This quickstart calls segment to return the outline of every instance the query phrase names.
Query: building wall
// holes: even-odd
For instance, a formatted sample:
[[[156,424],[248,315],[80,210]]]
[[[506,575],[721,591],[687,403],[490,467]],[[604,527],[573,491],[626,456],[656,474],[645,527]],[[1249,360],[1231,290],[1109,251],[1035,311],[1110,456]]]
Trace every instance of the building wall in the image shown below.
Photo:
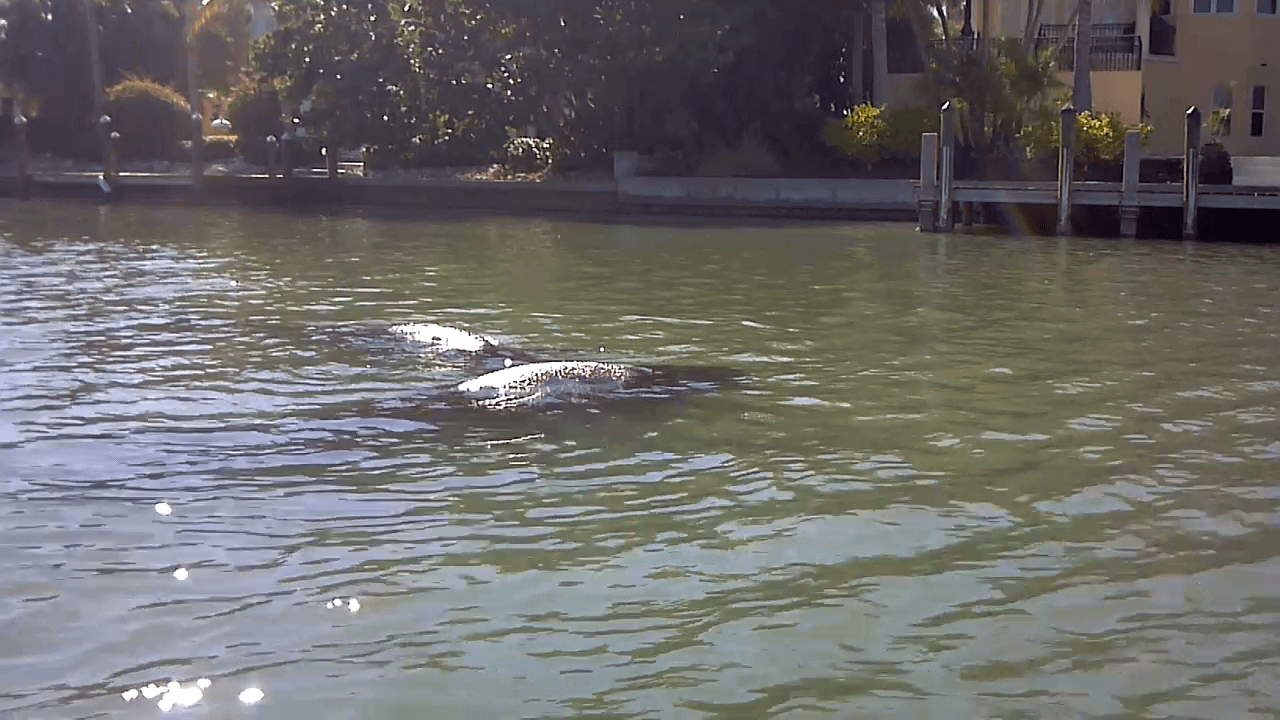
[[[1146,120],[1154,127],[1147,149],[1150,154],[1182,154],[1186,111],[1192,104],[1200,108],[1206,123],[1205,136],[1208,140],[1208,117],[1214,108],[1215,92],[1221,85],[1231,85],[1232,126],[1230,135],[1220,139],[1233,155],[1280,155],[1280,15],[1256,14],[1257,0],[1237,0],[1231,14],[1192,14],[1192,0],[1172,0],[1172,19],[1177,25],[1176,56],[1151,56],[1149,50],[1150,0],[1094,0],[1094,23],[1134,22],[1145,47],[1142,72],[1095,72],[1091,74],[1096,108],[1120,113],[1127,124],[1139,121],[1145,104]],[[974,0],[974,22],[987,37],[1023,35],[1030,0]],[[1039,20],[1041,24],[1063,24],[1071,21],[1078,0],[1045,0]],[[1253,88],[1256,84],[1267,88],[1263,137],[1250,136]],[[1064,80],[1070,85],[1070,75],[1063,73]]]
[[[1142,99],[1143,73],[1139,71],[1112,71],[1104,72],[1096,71],[1091,73],[1090,80],[1093,98],[1093,106],[1096,111],[1104,113],[1118,113],[1125,124],[1136,124],[1142,121]],[[1074,75],[1068,72],[1058,72],[1058,78],[1066,87],[1073,87]]]
[[[1149,122],[1155,127],[1147,151],[1159,154],[1181,154],[1184,141],[1185,113],[1192,104],[1200,108],[1206,124],[1204,137],[1208,140],[1208,118],[1214,107],[1216,89],[1224,85],[1230,87],[1232,124],[1230,135],[1220,139],[1232,155],[1280,155],[1280,15],[1255,14],[1256,0],[1236,0],[1235,12],[1224,15],[1204,15],[1191,13],[1191,0],[1174,0],[1174,16],[1177,24],[1176,55],[1168,58],[1146,58],[1143,74]],[[1256,84],[1266,87],[1266,104],[1263,137],[1251,137],[1250,128],[1253,88]]]

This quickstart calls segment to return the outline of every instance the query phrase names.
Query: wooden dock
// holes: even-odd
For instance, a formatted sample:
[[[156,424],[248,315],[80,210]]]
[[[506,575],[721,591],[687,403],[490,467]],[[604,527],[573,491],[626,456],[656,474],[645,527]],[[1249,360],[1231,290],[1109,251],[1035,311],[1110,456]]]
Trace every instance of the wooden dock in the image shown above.
[[[921,172],[917,198],[920,229],[929,232],[953,230],[958,215],[964,225],[972,224],[973,208],[981,204],[1009,206],[1045,206],[1057,208],[1057,233],[1063,235],[1071,234],[1073,208],[1086,206],[1116,208],[1123,237],[1134,237],[1137,233],[1138,211],[1142,208],[1182,209],[1182,237],[1192,239],[1198,236],[1200,209],[1280,211],[1280,186],[1200,184],[1201,115],[1193,105],[1186,114],[1186,140],[1182,183],[1142,183],[1138,181],[1142,155],[1140,134],[1133,130],[1126,135],[1122,182],[1077,181],[1073,177],[1076,112],[1070,107],[1063,108],[1057,181],[1002,181],[956,180],[954,174],[956,112],[948,103],[942,107],[941,133],[926,133],[922,139]]]

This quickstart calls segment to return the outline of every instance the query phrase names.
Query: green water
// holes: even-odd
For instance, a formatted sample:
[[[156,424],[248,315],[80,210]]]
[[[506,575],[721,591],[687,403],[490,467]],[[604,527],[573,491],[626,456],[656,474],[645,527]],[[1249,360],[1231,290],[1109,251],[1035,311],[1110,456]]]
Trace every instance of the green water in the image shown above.
[[[0,218],[0,716],[20,718],[157,717],[156,698],[125,701],[120,693],[153,682],[211,680],[189,716],[287,718],[1239,718],[1280,713],[1280,421],[1280,246],[928,236],[901,225],[744,224],[651,220],[638,224],[475,216],[399,217],[5,202]],[[501,421],[424,415],[432,394],[469,376],[464,368],[434,364],[386,331],[402,321],[462,325],[525,348],[586,350],[623,361],[735,366],[747,375],[741,387],[608,413]],[[265,696],[251,707],[236,698],[251,685]],[[358,613],[330,601],[358,597]]]

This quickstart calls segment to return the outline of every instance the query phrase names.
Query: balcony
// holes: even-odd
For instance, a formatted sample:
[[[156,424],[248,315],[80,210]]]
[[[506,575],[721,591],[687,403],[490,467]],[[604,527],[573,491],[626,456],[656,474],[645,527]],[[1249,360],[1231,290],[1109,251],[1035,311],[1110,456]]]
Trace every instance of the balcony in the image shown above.
[[[1143,38],[1134,33],[1134,23],[1122,24],[1095,24],[1091,43],[1090,62],[1092,71],[1136,71],[1141,69],[1143,53]],[[1004,38],[992,39],[976,37],[969,39],[953,38],[948,41],[936,39],[929,43],[931,57],[950,58],[954,61],[966,57],[985,59],[997,57],[1010,39]],[[1069,72],[1074,70],[1075,52],[1074,26],[1062,25],[1042,25],[1039,34],[1034,38],[1033,47],[1036,53],[1057,48],[1053,60],[1056,70]],[[913,42],[890,42],[888,52],[889,74],[923,73],[925,64]]]
[[[1143,39],[1135,33],[1135,23],[1093,24],[1089,56],[1091,71],[1140,71],[1143,54]],[[1061,71],[1073,71],[1075,60],[1075,29],[1073,25],[1047,25],[1041,25],[1035,41],[1036,52],[1057,48],[1054,59],[1055,66]]]

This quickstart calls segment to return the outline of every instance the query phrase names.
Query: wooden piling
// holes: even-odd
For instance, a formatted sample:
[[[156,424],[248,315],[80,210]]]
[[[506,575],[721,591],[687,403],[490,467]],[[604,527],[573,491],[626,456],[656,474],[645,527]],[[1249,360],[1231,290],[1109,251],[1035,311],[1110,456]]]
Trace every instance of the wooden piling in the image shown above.
[[[939,166],[940,202],[938,216],[938,228],[949,233],[953,228],[954,192],[954,170],[956,110],[949,100],[942,105],[940,116],[940,159]]]
[[[1183,234],[1184,241],[1196,239],[1198,228],[1197,218],[1198,214],[1199,179],[1201,135],[1201,114],[1197,106],[1191,106],[1186,113],[1186,143],[1184,149],[1183,204],[1184,213]]]
[[[108,137],[108,161],[104,171],[104,175],[109,186],[114,189],[117,185],[119,172],[119,143],[121,136],[118,131],[112,131]]]
[[[1121,237],[1136,238],[1139,209],[1138,202],[1138,190],[1142,149],[1141,145],[1142,135],[1140,131],[1131,130],[1126,133],[1124,149],[1121,203],[1119,209]]]
[[[918,199],[919,227],[920,232],[936,232],[937,190],[939,135],[935,133],[923,133],[922,138],[920,169],[920,186]]]
[[[27,119],[19,112],[14,118],[14,138],[16,154],[17,197],[21,200],[31,200],[31,179],[29,171],[29,150],[27,140]]]
[[[329,179],[336,180],[339,175],[339,167],[338,163],[339,155],[334,146],[330,145],[325,147],[323,150],[326,160],[326,168]]]
[[[286,131],[282,137],[280,142],[282,175],[286,186],[291,188],[295,181],[294,175],[295,149],[295,134],[291,131]]]
[[[1071,218],[1072,204],[1071,196],[1076,137],[1077,120],[1075,108],[1068,103],[1060,112],[1060,150],[1057,195],[1058,208],[1057,221],[1057,234],[1068,235],[1072,234],[1072,222]]]
[[[192,159],[191,168],[192,192],[197,197],[201,194],[203,182],[203,119],[201,113],[193,111],[190,118],[192,131],[191,138]]]
[[[279,141],[275,135],[270,135],[266,137],[267,149],[267,164],[266,168],[268,177],[275,177],[279,160]]]

